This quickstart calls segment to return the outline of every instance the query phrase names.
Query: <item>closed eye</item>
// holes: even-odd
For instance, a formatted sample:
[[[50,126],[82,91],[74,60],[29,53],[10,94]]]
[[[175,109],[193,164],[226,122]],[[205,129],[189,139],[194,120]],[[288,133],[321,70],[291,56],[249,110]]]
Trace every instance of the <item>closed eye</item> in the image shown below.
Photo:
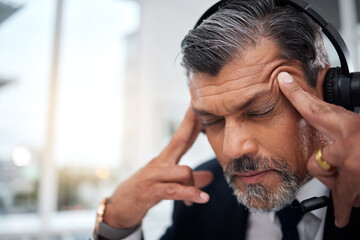
[[[218,118],[220,119],[208,120],[204,120],[203,119],[202,124],[204,128],[215,125],[216,124],[222,121],[224,119],[222,118]]]
[[[273,112],[274,108],[275,110],[275,105],[272,106],[267,110],[256,112],[252,112],[248,113],[248,116],[251,117],[263,117],[268,115]]]

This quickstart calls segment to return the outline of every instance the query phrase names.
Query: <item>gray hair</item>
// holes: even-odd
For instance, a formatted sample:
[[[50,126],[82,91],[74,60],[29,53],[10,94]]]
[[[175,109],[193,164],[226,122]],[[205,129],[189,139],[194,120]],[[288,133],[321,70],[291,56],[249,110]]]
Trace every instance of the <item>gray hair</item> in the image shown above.
[[[280,48],[280,59],[299,60],[304,64],[303,69],[306,75],[308,82],[312,87],[316,86],[317,75],[319,70],[329,65],[329,60],[324,45],[320,27],[309,18],[297,10],[289,6],[278,6],[274,0],[229,0],[215,13],[203,21],[201,25],[189,32],[185,37],[181,44],[183,57],[182,64],[185,68],[188,75],[191,73],[204,73],[215,76],[219,73],[223,66],[230,62],[235,56],[239,56],[248,46],[255,46],[264,37],[272,39]]]

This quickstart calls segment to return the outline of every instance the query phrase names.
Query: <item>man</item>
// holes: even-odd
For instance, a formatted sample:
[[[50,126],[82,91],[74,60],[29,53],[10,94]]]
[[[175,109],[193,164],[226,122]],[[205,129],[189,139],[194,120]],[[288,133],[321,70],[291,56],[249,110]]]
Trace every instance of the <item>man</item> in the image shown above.
[[[358,145],[360,138],[360,119],[357,114],[323,102],[323,83],[329,67],[328,57],[324,49],[319,27],[301,13],[289,6],[276,6],[273,0],[230,1],[188,34],[182,42],[183,64],[187,73],[192,102],[183,122],[169,144],[159,155],[118,187],[106,205],[103,222],[127,235],[137,229],[148,210],[162,199],[183,200],[176,202],[173,217],[173,223],[162,239],[279,239],[290,233],[290,239],[347,239],[360,231],[358,227],[360,219],[359,209],[353,208],[360,206],[360,153]],[[192,144],[201,130],[205,132],[217,158],[199,167],[199,171],[193,171],[188,167],[178,165],[180,158]],[[297,208],[293,200],[301,201],[313,196],[329,195],[331,190],[333,201],[328,208],[322,208],[299,217],[292,216],[283,222],[281,215],[289,206]],[[325,161],[333,167],[327,170],[320,166],[315,157],[316,151]],[[299,221],[293,232],[289,223],[296,217]]]

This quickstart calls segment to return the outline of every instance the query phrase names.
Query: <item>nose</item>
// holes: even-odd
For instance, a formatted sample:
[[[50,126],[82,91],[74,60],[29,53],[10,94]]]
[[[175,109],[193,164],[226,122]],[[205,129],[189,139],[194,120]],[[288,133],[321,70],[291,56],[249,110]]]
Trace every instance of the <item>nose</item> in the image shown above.
[[[258,145],[255,138],[256,134],[253,128],[245,123],[237,121],[227,121],[225,125],[224,137],[223,142],[223,154],[228,157],[232,159],[238,158],[244,155],[254,156],[258,150]]]

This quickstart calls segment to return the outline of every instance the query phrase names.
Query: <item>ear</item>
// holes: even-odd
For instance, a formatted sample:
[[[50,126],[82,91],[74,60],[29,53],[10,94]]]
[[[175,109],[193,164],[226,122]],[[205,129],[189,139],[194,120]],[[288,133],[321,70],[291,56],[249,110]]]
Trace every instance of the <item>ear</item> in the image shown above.
[[[331,66],[327,66],[324,68],[319,70],[317,78],[317,84],[315,88],[316,93],[317,97],[323,100],[324,100],[324,96],[323,87],[326,75]]]

